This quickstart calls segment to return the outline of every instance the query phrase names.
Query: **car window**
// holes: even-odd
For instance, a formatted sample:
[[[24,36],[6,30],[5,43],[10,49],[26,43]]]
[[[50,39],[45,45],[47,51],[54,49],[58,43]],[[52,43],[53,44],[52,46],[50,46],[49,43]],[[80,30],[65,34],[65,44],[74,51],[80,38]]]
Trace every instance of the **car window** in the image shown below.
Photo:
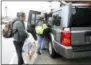
[[[51,25],[52,25],[52,17],[49,17],[48,20],[48,24]]]
[[[36,25],[38,25],[39,19],[38,21],[40,14],[36,14]]]
[[[72,9],[72,13],[71,22],[69,25],[71,27],[91,27],[91,7],[87,7],[81,8],[76,7]]]
[[[35,14],[33,14],[32,13],[31,24],[35,24]]]
[[[60,26],[61,24],[61,11],[60,10],[53,13],[53,15],[52,20],[53,18],[52,24],[56,26]]]

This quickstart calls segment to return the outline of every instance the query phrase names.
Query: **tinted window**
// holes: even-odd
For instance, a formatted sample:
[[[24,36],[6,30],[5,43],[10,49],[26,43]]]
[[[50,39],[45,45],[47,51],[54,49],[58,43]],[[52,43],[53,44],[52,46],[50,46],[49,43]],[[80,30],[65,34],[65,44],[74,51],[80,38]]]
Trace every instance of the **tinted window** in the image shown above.
[[[40,15],[41,14],[36,14],[36,26],[38,23],[38,19]]]
[[[91,25],[91,8],[88,8],[84,7],[86,8],[81,8],[75,7],[74,9],[73,7],[72,14],[71,21],[69,26],[72,27],[90,27]]]
[[[31,24],[35,24],[35,14],[33,14],[32,13]]]
[[[53,18],[52,16],[53,20],[52,24],[58,26],[60,26],[61,22],[61,11],[59,11],[61,10],[57,11],[54,13],[53,14]]]
[[[30,13],[28,19],[28,24],[35,24],[35,14]]]

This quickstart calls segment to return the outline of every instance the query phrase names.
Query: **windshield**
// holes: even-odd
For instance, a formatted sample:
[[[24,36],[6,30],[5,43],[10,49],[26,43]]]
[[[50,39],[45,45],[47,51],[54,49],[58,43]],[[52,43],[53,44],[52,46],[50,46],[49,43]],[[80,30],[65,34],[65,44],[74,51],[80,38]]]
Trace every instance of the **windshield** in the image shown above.
[[[72,27],[91,27],[91,7],[79,7],[81,8],[76,7],[72,9],[72,14],[71,21],[69,26]]]

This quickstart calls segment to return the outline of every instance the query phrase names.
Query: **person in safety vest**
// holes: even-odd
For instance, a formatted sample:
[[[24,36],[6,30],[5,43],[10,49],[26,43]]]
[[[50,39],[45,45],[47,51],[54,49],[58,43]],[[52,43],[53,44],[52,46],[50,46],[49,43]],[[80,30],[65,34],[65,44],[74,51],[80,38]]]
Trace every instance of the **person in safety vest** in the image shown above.
[[[43,49],[44,45],[44,37],[43,32],[47,27],[47,26],[43,21],[43,17],[39,17],[38,24],[39,25],[35,27],[35,30],[37,35],[38,43],[37,52],[40,56],[41,54],[41,49]]]

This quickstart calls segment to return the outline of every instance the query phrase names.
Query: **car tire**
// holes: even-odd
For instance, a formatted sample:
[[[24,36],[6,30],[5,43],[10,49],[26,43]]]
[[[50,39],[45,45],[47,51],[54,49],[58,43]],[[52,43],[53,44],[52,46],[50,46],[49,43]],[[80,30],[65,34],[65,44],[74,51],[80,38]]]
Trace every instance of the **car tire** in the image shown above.
[[[55,58],[56,57],[56,53],[53,47],[52,42],[49,42],[48,48],[48,52],[50,57]]]

